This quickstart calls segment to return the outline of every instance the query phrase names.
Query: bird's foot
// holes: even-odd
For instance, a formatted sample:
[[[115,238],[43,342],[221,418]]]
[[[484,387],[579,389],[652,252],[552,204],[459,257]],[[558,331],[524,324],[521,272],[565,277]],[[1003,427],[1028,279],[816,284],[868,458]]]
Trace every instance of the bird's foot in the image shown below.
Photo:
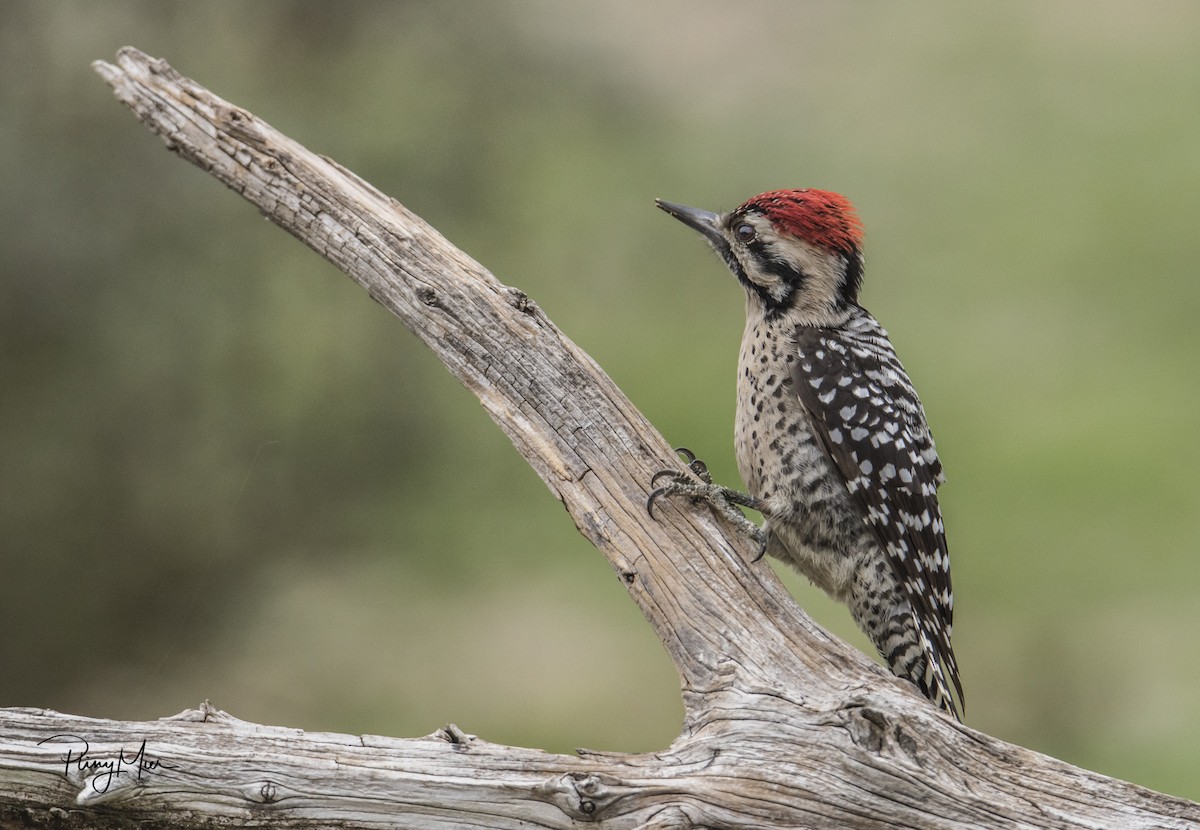
[[[647,502],[648,513],[652,516],[655,502],[661,497],[685,496],[696,502],[704,501],[752,540],[758,548],[756,562],[766,554],[767,536],[763,529],[752,522],[738,509],[738,504],[761,512],[764,506],[761,500],[753,496],[713,483],[706,465],[686,448],[677,448],[677,452],[685,459],[689,470],[699,481],[693,479],[676,469],[667,469],[657,472],[651,479],[651,490]],[[658,482],[665,479],[668,483],[658,486]]]
[[[712,478],[705,462],[700,459],[689,449],[685,447],[680,447],[675,449],[676,453],[683,457],[689,470],[698,478],[706,484],[713,484]],[[675,474],[678,471],[670,470],[663,470],[656,474],[652,479],[652,483],[665,473]]]

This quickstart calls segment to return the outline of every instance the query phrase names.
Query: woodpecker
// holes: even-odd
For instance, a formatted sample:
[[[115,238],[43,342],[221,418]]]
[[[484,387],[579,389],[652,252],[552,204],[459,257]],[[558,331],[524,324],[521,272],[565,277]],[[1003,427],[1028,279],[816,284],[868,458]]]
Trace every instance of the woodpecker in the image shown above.
[[[761,551],[792,565],[833,598],[845,604],[894,674],[910,681],[935,704],[957,719],[963,695],[951,642],[953,603],[948,550],[936,491],[945,478],[920,401],[883,328],[858,302],[864,270],[861,223],[848,199],[829,191],[802,189],[764,192],[724,215],[659,200],[657,206],[699,233],[712,245],[746,292],[746,323],[738,361],[735,448],[737,464],[748,494],[712,484],[702,463],[683,450],[701,481],[673,470],[655,475],[647,509],[660,497],[682,495],[705,500],[753,537]],[[761,527],[749,521],[735,505],[747,506],[763,515]],[[665,486],[654,488],[663,476],[671,479]]]

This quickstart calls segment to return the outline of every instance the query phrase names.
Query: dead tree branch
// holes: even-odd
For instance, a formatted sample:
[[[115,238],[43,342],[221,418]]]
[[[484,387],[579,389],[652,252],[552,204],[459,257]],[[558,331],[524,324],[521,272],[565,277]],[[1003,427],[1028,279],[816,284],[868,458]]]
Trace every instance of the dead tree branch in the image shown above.
[[[245,723],[209,707],[151,723],[121,723],[22,709],[0,710],[0,827],[116,827],[144,821],[189,828],[224,823],[304,827],[577,827],[582,821],[608,828],[788,827],[919,828],[1196,828],[1200,806],[1089,772],[986,736],[951,721],[861,655],[825,634],[800,611],[766,565],[705,508],[663,503],[655,521],[646,514],[647,483],[655,471],[678,463],[668,445],[592,360],[562,334],[526,295],[501,283],[404,207],[329,159],[314,154],[247,111],[229,104],[159,61],[127,47],[115,66],[97,61],[96,69],[142,122],[175,152],[207,171],[354,279],[424,341],[482,404],[610,563],[656,631],[679,671],[686,714],[683,732],[670,747],[656,754],[563,756],[487,743],[449,727],[417,740],[318,734]]]

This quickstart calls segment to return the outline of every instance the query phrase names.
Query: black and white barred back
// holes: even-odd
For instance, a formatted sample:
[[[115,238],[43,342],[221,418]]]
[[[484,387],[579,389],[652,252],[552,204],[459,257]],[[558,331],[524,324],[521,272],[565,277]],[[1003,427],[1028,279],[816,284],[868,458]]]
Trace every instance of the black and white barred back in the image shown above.
[[[957,715],[947,682],[947,674],[960,701],[962,692],[951,641],[953,606],[949,557],[937,491],[945,477],[918,397],[885,332],[871,315],[861,310],[843,326],[829,329],[800,326],[796,327],[796,360],[790,365],[793,387],[826,454],[846,484],[847,491],[860,508],[873,535],[895,567],[918,635],[921,654],[890,654],[877,642],[890,664],[904,657],[920,675],[911,678],[931,700]]]

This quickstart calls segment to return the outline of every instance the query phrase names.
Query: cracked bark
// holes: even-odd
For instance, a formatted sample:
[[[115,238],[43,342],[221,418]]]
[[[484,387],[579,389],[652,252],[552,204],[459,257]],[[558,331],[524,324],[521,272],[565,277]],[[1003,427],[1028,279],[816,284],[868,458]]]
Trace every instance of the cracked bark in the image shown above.
[[[94,64],[116,94],[172,150],[210,173],[349,275],[418,335],[468,387],[610,563],[664,644],[680,675],[686,717],[681,735],[662,752],[634,755],[583,752],[577,757],[487,743],[451,725],[418,739],[336,735],[249,724],[206,705],[164,720],[136,723],[90,719],[33,709],[0,709],[0,827],[126,827],[140,821],[187,827],[229,823],[297,827],[575,827],[584,822],[607,828],[851,827],[856,828],[1067,827],[1196,828],[1200,806],[1086,771],[976,732],[943,716],[901,681],[815,627],[745,541],[705,508],[662,502],[651,520],[644,506],[651,474],[679,463],[667,444],[592,360],[563,335],[524,292],[505,286],[404,207],[328,158],[323,158],[148,56],[127,47],[114,64]]]

